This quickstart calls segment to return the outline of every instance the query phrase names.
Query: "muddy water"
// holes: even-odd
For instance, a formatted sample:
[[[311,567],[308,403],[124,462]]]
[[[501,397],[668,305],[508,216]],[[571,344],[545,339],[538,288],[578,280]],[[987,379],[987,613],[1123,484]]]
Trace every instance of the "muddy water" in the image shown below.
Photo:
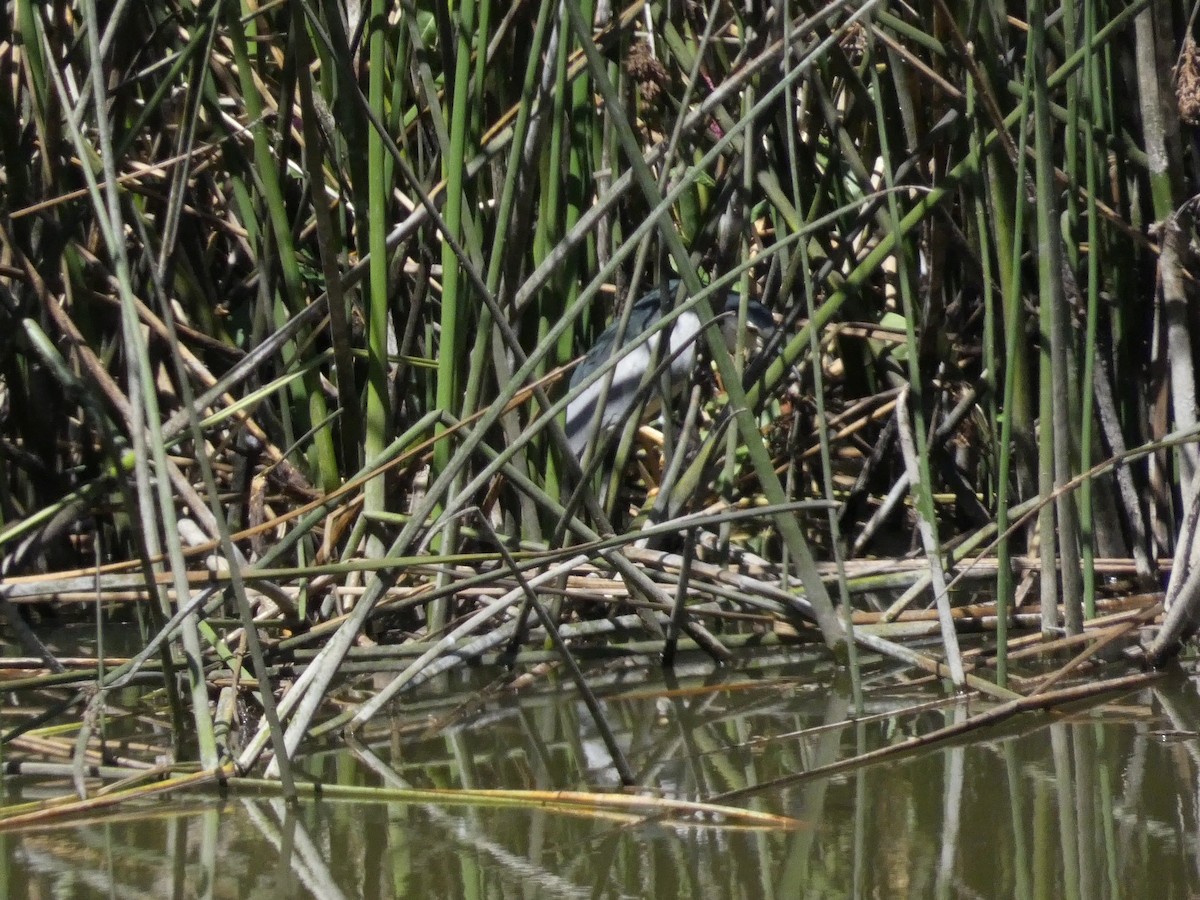
[[[588,674],[639,783],[671,797],[714,799],[799,819],[795,830],[751,830],[708,819],[633,824],[626,818],[571,815],[532,809],[315,800],[291,809],[276,799],[238,795],[176,798],[50,829],[0,836],[0,898],[39,897],[796,897],[1190,898],[1200,893],[1200,836],[1197,832],[1200,710],[1196,681],[1183,675],[1164,679],[1152,687],[1065,712],[1027,715],[955,743],[826,777],[796,778],[800,773],[944,726],[980,708],[941,699],[937,690],[902,688],[892,671],[869,674],[858,713],[847,686],[824,661],[759,657],[754,664],[714,673],[702,660],[687,664],[667,681],[657,669],[594,663]],[[552,670],[517,692],[496,688],[495,671],[478,670],[431,685],[366,731],[360,748],[317,748],[302,761],[307,776],[342,785],[378,785],[382,778],[412,786],[592,789],[615,787],[610,758],[582,702]],[[61,794],[64,786],[10,778],[4,782],[5,802]]]

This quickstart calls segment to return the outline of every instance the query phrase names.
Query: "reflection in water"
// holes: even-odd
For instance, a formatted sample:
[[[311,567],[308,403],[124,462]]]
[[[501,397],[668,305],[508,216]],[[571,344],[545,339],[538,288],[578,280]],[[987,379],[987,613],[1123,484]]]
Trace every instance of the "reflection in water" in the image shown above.
[[[0,850],[7,861],[0,897],[51,896],[312,897],[793,897],[948,897],[1085,898],[1190,897],[1200,891],[1200,835],[1196,834],[1200,707],[1193,682],[1178,680],[1069,713],[1029,715],[966,740],[867,768],[753,792],[752,787],[948,725],[976,711],[877,679],[859,719],[830,669],[806,669],[657,682],[624,667],[593,673],[609,719],[642,783],[669,797],[718,800],[726,792],[739,792],[738,804],[802,819],[807,827],[792,832],[730,828],[704,821],[627,824],[625,820],[522,809],[316,801],[291,810],[279,800],[240,796],[121,809],[96,821],[0,837]],[[548,789],[613,788],[607,754],[583,706],[549,682],[515,695],[480,691],[481,682],[423,694],[363,737],[362,747],[317,753],[304,761],[309,774],[329,784]],[[5,802],[61,794],[62,787],[8,781]]]

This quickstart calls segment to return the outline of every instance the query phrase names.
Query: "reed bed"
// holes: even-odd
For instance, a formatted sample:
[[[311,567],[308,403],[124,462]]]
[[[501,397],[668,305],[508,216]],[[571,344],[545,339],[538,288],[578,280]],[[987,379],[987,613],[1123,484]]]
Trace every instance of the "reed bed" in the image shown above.
[[[92,778],[170,776],[180,785],[261,774],[297,796],[291,762],[322,734],[358,734],[378,713],[450,667],[482,660],[522,668],[550,659],[566,668],[604,735],[620,781],[634,782],[579,658],[625,652],[674,663],[684,651],[724,663],[781,643],[818,648],[858,682],[865,652],[1024,711],[1065,677],[1064,698],[1121,684],[1113,666],[1170,661],[1200,624],[1195,377],[1191,341],[1197,55],[1184,3],[965,3],[586,4],[215,2],[143,4],[9,0],[0,34],[0,289],[3,476],[0,480],[0,607],[15,651],[4,661],[4,755],[30,765],[55,749],[28,740],[67,718],[79,795]],[[731,354],[710,326],[690,391],[655,426],[578,460],[561,430],[570,368],[630,301],[677,278],[680,297],[708,322],[728,291],[757,298],[778,317],[776,336],[755,355]],[[132,686],[152,698],[143,749],[117,766],[103,747],[107,719]],[[49,615],[96,622],[93,650],[66,660],[29,621]],[[1030,634],[1051,666],[1034,679],[1009,668]],[[133,620],[141,630],[136,651],[112,654],[105,646]],[[970,631],[986,633],[986,648],[959,649]],[[376,688],[345,698],[367,672]]]

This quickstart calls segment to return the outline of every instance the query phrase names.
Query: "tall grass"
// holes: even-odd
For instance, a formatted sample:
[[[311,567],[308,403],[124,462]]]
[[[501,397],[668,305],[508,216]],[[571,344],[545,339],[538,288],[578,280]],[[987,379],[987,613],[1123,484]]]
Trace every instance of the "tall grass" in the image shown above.
[[[1169,80],[1187,28],[1183,3],[1086,1],[1078,6],[869,2],[663,5],[326,3],[48,4],[11,0],[0,33],[0,308],[6,320],[0,369],[7,398],[0,497],[6,577],[87,566],[71,531],[91,534],[107,563],[136,562],[155,584],[168,569],[157,628],[187,603],[190,562],[215,549],[275,605],[256,610],[324,647],[279,703],[279,725],[265,726],[240,757],[249,767],[273,733],[278,761],[299,746],[350,648],[368,631],[403,630],[430,641],[477,607],[459,588],[467,561],[494,579],[581,555],[626,584],[649,632],[663,633],[652,607],[672,608],[671,592],[623,550],[645,521],[687,519],[711,560],[753,551],[781,568],[789,602],[839,654],[854,648],[849,575],[839,577],[840,618],[815,560],[898,555],[919,544],[935,575],[895,605],[937,605],[952,679],[1007,696],[1007,626],[1036,578],[1043,631],[1079,633],[1096,608],[1099,560],[1131,557],[1148,580],[1195,499],[1195,448],[1175,432],[1195,425],[1186,252],[1156,278],[1162,224],[1183,205],[1196,164]],[[705,320],[725,284],[750,290],[780,316],[782,338],[747,370],[709,329],[697,441],[641,457],[642,486],[629,493],[629,468],[603,498],[567,450],[559,422],[568,365],[644,286],[678,277]],[[193,614],[181,620],[193,722],[207,766],[216,761],[204,699],[204,666],[240,672],[243,640],[271,723],[273,693],[243,590],[240,631],[224,636]],[[964,544],[991,566],[999,616],[996,672],[962,668],[945,580]],[[681,616],[690,639],[720,658],[725,648],[699,618]],[[931,658],[875,638],[870,646],[944,673]],[[175,515],[197,521],[209,543],[185,548]],[[795,506],[812,495],[844,504],[837,519]],[[1152,655],[1159,659],[1195,626],[1188,611]],[[393,610],[390,591],[422,584],[429,598]],[[512,590],[518,643],[532,609]],[[644,490],[660,468],[674,472],[657,501]],[[752,527],[729,510],[763,500]],[[682,524],[648,541],[677,550]],[[68,365],[51,365],[41,330]],[[351,610],[336,589],[363,588]],[[71,509],[48,525],[41,509]],[[1195,607],[1181,581],[1181,610]]]

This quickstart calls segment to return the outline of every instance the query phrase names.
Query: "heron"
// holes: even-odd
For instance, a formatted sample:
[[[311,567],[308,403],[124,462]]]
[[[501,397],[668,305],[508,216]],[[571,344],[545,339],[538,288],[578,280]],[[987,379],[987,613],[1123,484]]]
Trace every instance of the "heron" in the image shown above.
[[[696,342],[704,326],[699,315],[690,309],[679,315],[670,326],[667,352],[658,353],[662,330],[642,341],[642,336],[664,316],[661,292],[654,290],[638,299],[631,310],[619,350],[614,353],[618,327],[616,322],[602,332],[572,375],[570,386],[572,393],[614,355],[619,356],[598,424],[600,436],[606,436],[626,422],[637,406],[639,395],[648,373],[662,361],[666,362],[672,397],[681,392],[692,376],[698,357]],[[567,406],[565,430],[570,448],[580,459],[596,431],[596,408],[605,379],[599,378],[581,391]],[[777,326],[771,312],[758,301],[746,300],[745,333],[743,347],[752,352],[769,339]],[[721,329],[730,353],[736,350],[741,297],[728,292],[718,313]],[[647,419],[658,412],[660,404],[656,390],[645,403]],[[673,280],[668,287],[673,292],[679,283]]]

